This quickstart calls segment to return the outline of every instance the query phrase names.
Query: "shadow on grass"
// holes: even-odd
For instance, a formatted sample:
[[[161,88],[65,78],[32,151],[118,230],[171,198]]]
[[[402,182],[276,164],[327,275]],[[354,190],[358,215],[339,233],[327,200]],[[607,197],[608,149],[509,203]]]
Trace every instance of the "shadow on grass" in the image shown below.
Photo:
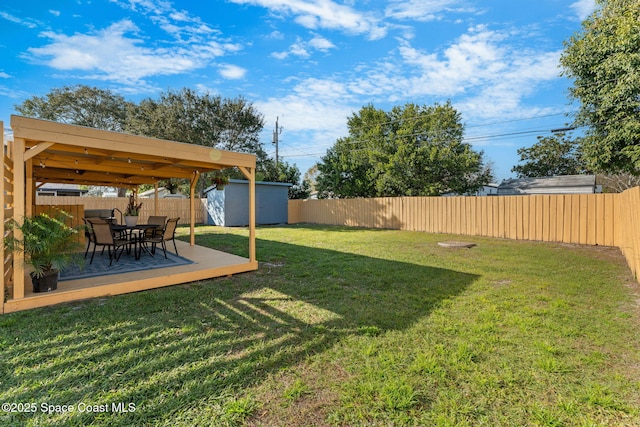
[[[258,239],[258,251],[261,268],[254,273],[137,293],[17,313],[0,317],[0,342],[3,348],[0,373],[1,401],[57,405],[75,405],[72,412],[43,413],[40,407],[35,413],[0,413],[1,425],[17,425],[59,422],[79,425],[104,424],[123,426],[150,424],[157,425],[210,424],[242,412],[233,398],[247,388],[284,369],[291,368],[311,355],[324,351],[346,337],[357,335],[376,335],[408,328],[440,304],[464,291],[478,277],[455,271],[369,257],[355,254]],[[244,248],[247,240],[237,235],[198,235],[199,244],[217,249]],[[108,406],[105,412],[80,412],[80,404]],[[113,412],[121,404],[136,404],[133,412]]]

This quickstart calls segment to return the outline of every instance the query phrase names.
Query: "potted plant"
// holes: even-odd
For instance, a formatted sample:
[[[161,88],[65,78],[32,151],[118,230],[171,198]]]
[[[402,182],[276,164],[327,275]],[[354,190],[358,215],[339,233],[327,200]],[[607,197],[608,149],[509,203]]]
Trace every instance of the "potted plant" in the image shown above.
[[[215,185],[217,191],[218,190],[223,190],[225,186],[229,183],[229,179],[227,175],[225,175],[220,172],[216,172],[213,176],[211,181],[212,185]]]
[[[57,289],[57,284],[60,270],[71,265],[76,265],[82,262],[81,252],[81,245],[77,228],[69,226],[64,221],[72,216],[61,210],[59,215],[53,218],[44,213],[31,217],[25,217],[21,224],[15,221],[9,224],[10,228],[22,231],[22,238],[18,239],[13,235],[4,239],[6,250],[17,251],[24,250],[25,264],[33,269],[30,273],[34,292],[45,292]]]
[[[129,197],[129,201],[124,213],[124,219],[127,226],[131,227],[137,224],[138,217],[140,213],[142,205],[142,202],[135,204],[134,194],[132,193]]]

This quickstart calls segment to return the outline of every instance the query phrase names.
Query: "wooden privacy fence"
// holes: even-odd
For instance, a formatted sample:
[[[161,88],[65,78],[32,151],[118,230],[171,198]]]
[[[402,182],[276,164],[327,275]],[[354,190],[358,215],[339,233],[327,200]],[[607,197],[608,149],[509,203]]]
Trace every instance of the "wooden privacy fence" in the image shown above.
[[[83,205],[85,210],[92,209],[110,209],[117,208],[123,213],[128,203],[128,197],[116,198],[90,197],[56,196],[38,196],[36,199],[36,205],[52,205],[56,206]],[[168,198],[158,199],[158,214],[170,218],[180,217],[179,224],[190,224],[190,203],[189,199]],[[140,215],[140,221],[145,223],[149,216],[154,215],[155,200],[152,198],[139,198],[138,201],[143,203]],[[206,223],[206,211],[200,199],[196,199],[195,223]],[[115,215],[119,221],[119,214],[116,210]]]
[[[619,201],[617,215],[617,235],[615,245],[621,249],[626,259],[636,278],[640,278],[640,187],[636,187],[618,195]]]
[[[78,230],[78,241],[82,244],[86,244],[84,229],[84,209],[83,205],[37,205],[34,210],[33,215],[46,214],[52,218],[56,218],[60,215],[60,211],[64,211],[70,217],[63,217],[65,224]]]
[[[640,268],[640,186],[619,194],[549,195],[479,197],[404,197],[360,199],[289,200],[289,223],[311,223],[376,228],[381,228],[453,234],[594,245],[617,246],[621,248],[631,268],[637,276]]]

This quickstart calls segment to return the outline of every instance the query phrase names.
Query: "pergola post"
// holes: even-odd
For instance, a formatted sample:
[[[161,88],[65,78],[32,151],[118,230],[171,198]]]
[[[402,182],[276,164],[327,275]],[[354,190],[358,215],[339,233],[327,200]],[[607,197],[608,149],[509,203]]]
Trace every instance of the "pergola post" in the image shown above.
[[[25,207],[25,216],[29,217],[33,216],[35,201],[36,184],[33,178],[33,159],[28,159],[25,163],[25,188],[26,192]]]
[[[154,184],[154,215],[159,215],[159,205],[158,184],[157,180]]]
[[[255,168],[250,168],[249,191],[249,254],[250,262],[257,262],[256,253],[256,208],[255,201],[256,197],[255,180]]]
[[[194,173],[190,183],[190,245],[195,247],[195,190],[200,174],[197,170]]]
[[[255,182],[256,177],[255,174],[255,168],[251,168],[239,167],[239,169],[248,180],[249,182],[249,256],[250,262],[257,262],[256,251],[256,246],[255,242],[256,236],[256,208],[255,201],[256,197]]]
[[[25,215],[25,200],[26,196],[25,177],[25,139],[18,137],[14,137],[14,219],[21,221]],[[14,253],[14,284],[13,299],[19,299],[24,298],[25,293],[24,266],[24,251],[18,251]],[[18,228],[14,228],[14,237],[19,240],[23,238],[22,232]]]

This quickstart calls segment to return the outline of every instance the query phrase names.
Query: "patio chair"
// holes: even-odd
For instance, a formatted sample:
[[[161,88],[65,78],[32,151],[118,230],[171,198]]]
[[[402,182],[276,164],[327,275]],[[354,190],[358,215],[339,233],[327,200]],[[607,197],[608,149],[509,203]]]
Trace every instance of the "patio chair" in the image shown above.
[[[149,216],[147,224],[157,225],[159,228],[145,230],[145,241],[153,237],[161,236],[164,230],[167,218],[166,216]]]
[[[130,241],[126,239],[117,238],[113,235],[110,224],[106,222],[96,222],[88,220],[93,231],[95,241],[90,264],[92,263],[95,254],[96,248],[99,245],[107,248],[109,253],[110,265],[111,266],[114,258],[118,261],[124,249],[124,246],[130,244]],[[118,248],[122,248],[119,255],[117,253]]]
[[[166,242],[171,240],[173,242],[176,255],[178,255],[177,247],[175,241],[175,232],[177,225],[180,218],[170,218],[167,222],[165,227],[161,235],[154,236],[147,240],[146,243],[152,243],[152,248],[151,253],[154,254],[155,252],[156,246],[159,242],[163,250],[165,258],[167,258],[166,249]]]
[[[85,238],[87,241],[87,246],[84,257],[85,259],[88,255],[88,252],[92,243],[95,245],[95,237],[92,226],[91,227],[91,222],[103,222],[105,221],[97,217],[93,217],[89,218],[82,218],[85,225],[84,230]]]

